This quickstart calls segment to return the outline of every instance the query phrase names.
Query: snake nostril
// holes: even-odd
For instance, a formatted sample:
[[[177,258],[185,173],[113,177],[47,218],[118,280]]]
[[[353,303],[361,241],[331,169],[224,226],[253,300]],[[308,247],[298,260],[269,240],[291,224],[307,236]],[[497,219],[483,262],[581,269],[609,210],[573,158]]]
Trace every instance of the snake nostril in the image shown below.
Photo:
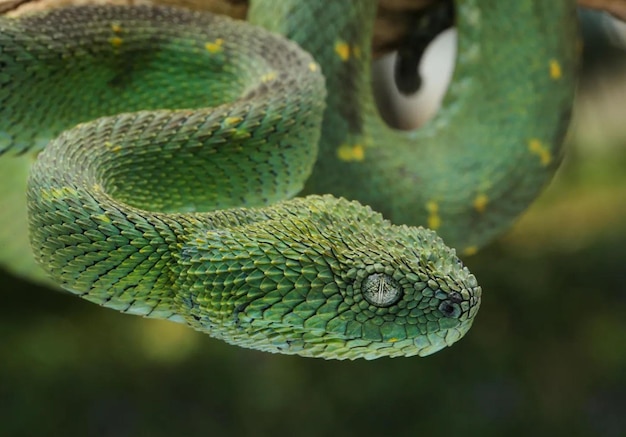
[[[461,315],[461,310],[460,306],[456,303],[449,301],[443,301],[438,308],[443,315],[448,318],[457,318]]]

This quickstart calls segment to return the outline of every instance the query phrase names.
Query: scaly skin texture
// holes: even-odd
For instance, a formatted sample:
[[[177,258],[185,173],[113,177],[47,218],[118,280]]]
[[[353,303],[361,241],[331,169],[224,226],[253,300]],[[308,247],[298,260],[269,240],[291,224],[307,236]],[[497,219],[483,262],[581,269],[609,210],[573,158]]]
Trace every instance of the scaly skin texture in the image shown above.
[[[252,5],[252,20],[297,41],[312,52],[317,62],[295,45],[253,27],[216,17],[163,8],[131,7],[86,7],[61,10],[14,20],[0,19],[0,150],[24,155],[2,184],[17,183],[40,149],[27,186],[30,239],[36,261],[56,284],[88,300],[123,312],[178,321],[234,344],[280,353],[343,359],[428,355],[459,340],[469,329],[480,304],[480,286],[451,250],[430,230],[391,223],[365,205],[326,195],[289,199],[301,191],[334,194],[370,203],[397,222],[428,224],[468,253],[475,251],[525,207],[555,167],[564,118],[569,111],[573,82],[574,28],[571,4],[565,1],[504,3],[458,0],[461,53],[445,109],[431,125],[415,133],[395,133],[379,121],[369,93],[368,44],[375,2],[258,2]],[[36,275],[29,265],[8,256],[3,261],[14,270]],[[13,199],[3,217],[25,209]],[[527,46],[516,52],[522,35],[535,31]],[[549,32],[541,27],[552,20],[567,22]]]
[[[252,12],[257,23],[286,35],[314,54],[326,75],[329,92],[327,115],[324,120],[320,153],[311,178],[307,181],[306,192],[331,193],[360,201],[371,206],[395,223],[422,224],[436,231],[446,242],[464,254],[471,255],[507,228],[528,206],[551,177],[561,161],[560,148],[570,114],[577,68],[575,6],[571,0],[539,1],[457,0],[459,51],[453,79],[441,110],[433,121],[417,131],[407,132],[396,131],[386,126],[377,113],[370,91],[369,63],[369,38],[376,2],[312,2],[284,7],[280,14],[261,14],[274,1],[261,0],[254,3]],[[332,18],[350,16],[358,6],[367,18],[360,22]],[[325,23],[323,35],[315,30],[319,27],[307,17],[320,17],[320,22]]]

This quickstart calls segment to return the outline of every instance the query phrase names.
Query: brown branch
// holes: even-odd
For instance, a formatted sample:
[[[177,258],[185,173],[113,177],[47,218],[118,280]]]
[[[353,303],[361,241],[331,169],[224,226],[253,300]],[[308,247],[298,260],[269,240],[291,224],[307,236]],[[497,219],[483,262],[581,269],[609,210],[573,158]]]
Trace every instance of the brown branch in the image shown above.
[[[626,21],[626,0],[579,0],[579,5],[586,7],[602,10],[604,10],[610,13],[623,21]]]

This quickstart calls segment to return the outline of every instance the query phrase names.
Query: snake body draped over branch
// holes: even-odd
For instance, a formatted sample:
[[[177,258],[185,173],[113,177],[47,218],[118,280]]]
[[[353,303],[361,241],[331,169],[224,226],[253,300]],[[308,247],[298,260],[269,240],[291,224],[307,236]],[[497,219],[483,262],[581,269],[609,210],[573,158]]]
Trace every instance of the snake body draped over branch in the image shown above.
[[[376,1],[256,0],[251,7],[249,20],[293,41],[250,25],[221,17],[162,7],[86,6],[56,10],[17,19],[0,18],[0,144],[2,263],[17,273],[36,278],[50,277],[53,282],[85,299],[123,312],[177,321],[231,343],[272,352],[341,359],[428,355],[454,343],[469,330],[479,306],[482,289],[448,244],[469,255],[509,226],[536,196],[559,164],[561,143],[571,107],[576,66],[576,22],[571,0],[532,1],[456,0],[459,52],[454,77],[441,111],[431,123],[414,132],[397,132],[381,122],[370,93],[370,42]],[[34,260],[25,241],[27,221]]]

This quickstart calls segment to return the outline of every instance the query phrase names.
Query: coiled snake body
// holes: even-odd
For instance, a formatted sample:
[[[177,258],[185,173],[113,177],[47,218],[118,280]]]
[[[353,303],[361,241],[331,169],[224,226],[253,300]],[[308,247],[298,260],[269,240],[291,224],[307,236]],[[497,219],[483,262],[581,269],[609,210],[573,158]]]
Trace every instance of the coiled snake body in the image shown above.
[[[467,332],[478,309],[481,291],[474,277],[434,232],[414,225],[423,224],[441,233],[447,243],[470,255],[505,228],[532,200],[559,164],[558,150],[570,109],[575,69],[575,16],[571,0],[532,1],[456,0],[460,46],[454,79],[440,113],[433,122],[415,132],[396,132],[380,121],[369,92],[369,44],[376,1],[253,1],[250,20],[299,43],[312,57],[294,43],[250,25],[206,14],[158,7],[75,7],[16,19],[0,18],[0,139],[3,206],[3,264],[21,274],[38,275],[26,252],[22,227],[27,204],[30,240],[35,260],[55,283],[86,299],[123,312],[178,321],[232,343],[273,352],[344,359],[427,355],[455,342]],[[26,188],[25,174],[37,154]],[[298,193],[333,193],[296,197]]]

